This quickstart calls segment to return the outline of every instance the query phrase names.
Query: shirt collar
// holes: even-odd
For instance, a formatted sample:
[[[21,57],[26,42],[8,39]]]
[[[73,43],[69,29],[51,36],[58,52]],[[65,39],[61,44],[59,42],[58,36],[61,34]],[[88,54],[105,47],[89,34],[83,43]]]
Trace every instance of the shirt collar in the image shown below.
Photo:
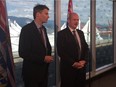
[[[39,24],[34,21],[35,24],[38,29],[41,27]]]
[[[73,29],[68,26],[70,31],[72,32],[77,30],[75,29]]]

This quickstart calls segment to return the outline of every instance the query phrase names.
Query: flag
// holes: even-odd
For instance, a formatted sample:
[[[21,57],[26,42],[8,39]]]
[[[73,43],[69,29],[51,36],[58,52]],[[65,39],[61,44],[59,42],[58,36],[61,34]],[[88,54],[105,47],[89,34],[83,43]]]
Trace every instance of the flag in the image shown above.
[[[10,35],[8,25],[8,21],[6,7],[6,0],[0,0],[0,87],[16,87],[15,81],[14,70],[14,64],[12,52],[10,39]]]
[[[67,19],[69,15],[69,14],[73,12],[73,5],[72,0],[69,0],[68,5],[68,10]]]
[[[72,0],[69,0],[68,4],[68,8],[67,19],[68,21],[69,14],[73,12],[73,5]],[[68,26],[68,23],[66,23],[66,26]]]
[[[68,21],[68,17],[70,13],[73,13],[73,5],[72,0],[69,0],[68,5],[68,10],[67,15],[67,19]],[[68,25],[68,22],[67,22],[63,24],[61,28],[61,30],[65,29]]]

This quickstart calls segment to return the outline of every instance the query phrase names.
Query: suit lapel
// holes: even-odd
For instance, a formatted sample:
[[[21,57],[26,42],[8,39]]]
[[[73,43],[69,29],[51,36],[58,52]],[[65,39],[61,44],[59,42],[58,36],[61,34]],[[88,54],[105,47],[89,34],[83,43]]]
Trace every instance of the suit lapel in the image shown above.
[[[44,46],[44,44],[42,40],[41,35],[39,30],[33,20],[32,25],[34,27],[32,27],[35,34],[40,41],[40,44],[41,42]]]

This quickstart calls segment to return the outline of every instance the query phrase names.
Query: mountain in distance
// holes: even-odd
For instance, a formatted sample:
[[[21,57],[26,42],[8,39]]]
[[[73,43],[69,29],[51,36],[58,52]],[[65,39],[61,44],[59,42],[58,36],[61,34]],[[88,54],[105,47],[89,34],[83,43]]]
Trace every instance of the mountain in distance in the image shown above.
[[[12,16],[8,16],[8,19],[12,20],[11,21],[11,22],[15,21],[22,27],[27,24],[31,22],[33,19],[28,18],[24,17],[18,17]],[[48,20],[48,22],[44,24],[47,29],[47,32],[51,34],[52,33],[54,32],[54,20]],[[102,29],[106,29],[107,25],[105,25],[97,24],[97,27],[102,27]],[[61,26],[67,21],[61,20]],[[82,27],[87,23],[85,22],[81,22]]]
[[[24,17],[20,17],[12,16],[8,16],[8,20],[9,18],[13,23],[14,20],[22,27],[33,20],[33,19],[28,18]],[[44,24],[47,26],[50,27],[51,24],[54,24],[54,20],[48,20],[48,22]],[[61,23],[62,26],[65,21],[62,20]],[[53,27],[54,27],[54,26],[53,25]]]
[[[32,21],[33,20],[28,18],[22,17],[18,17],[12,16],[8,16],[8,20],[9,18],[11,22],[15,21],[22,27],[28,23]]]
[[[11,22],[12,22],[16,21],[17,23],[18,24],[22,27],[27,24],[31,22],[32,21],[34,20],[29,18],[23,17],[18,17],[12,16],[8,16],[8,20],[9,18]],[[47,29],[47,32],[50,34],[54,32],[54,20],[48,20],[48,22],[44,24]],[[62,24],[66,21],[61,21],[61,25],[64,25]]]

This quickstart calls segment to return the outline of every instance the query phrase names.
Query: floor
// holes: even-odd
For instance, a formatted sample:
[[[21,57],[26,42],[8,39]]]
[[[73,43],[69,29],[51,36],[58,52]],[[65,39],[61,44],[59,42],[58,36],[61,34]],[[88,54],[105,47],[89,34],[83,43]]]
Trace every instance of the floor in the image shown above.
[[[87,87],[116,87],[116,68],[113,69],[102,74],[96,77],[91,80],[90,85],[87,84]]]

